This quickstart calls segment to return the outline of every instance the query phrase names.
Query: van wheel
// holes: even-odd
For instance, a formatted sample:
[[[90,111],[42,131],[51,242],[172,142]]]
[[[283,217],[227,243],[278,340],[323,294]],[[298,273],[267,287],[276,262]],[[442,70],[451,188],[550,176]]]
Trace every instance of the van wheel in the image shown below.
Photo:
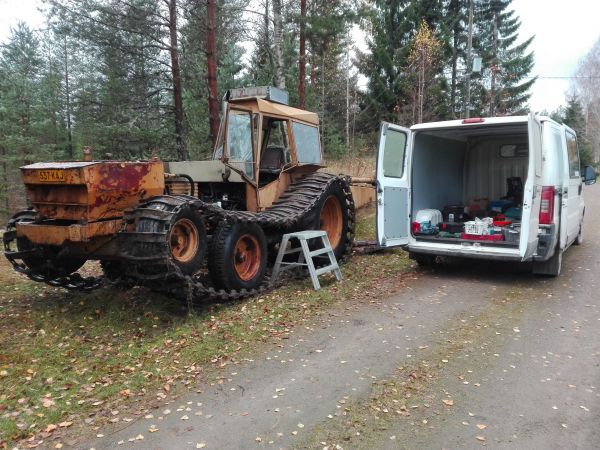
[[[580,224],[579,232],[574,242],[575,245],[581,245],[583,242],[583,224]]]
[[[557,244],[554,254],[551,258],[546,261],[540,262],[534,262],[533,267],[533,273],[537,275],[543,275],[551,277],[555,277],[559,276],[561,271],[562,265],[562,260],[563,252]]]

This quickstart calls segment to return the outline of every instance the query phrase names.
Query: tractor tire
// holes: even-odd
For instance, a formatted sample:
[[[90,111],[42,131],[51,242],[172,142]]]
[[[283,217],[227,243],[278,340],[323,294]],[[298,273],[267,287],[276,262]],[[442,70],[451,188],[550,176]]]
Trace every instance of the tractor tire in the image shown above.
[[[195,273],[202,267],[206,253],[207,241],[205,222],[200,213],[184,202],[170,220],[165,238],[166,242],[168,259],[185,275],[191,275]],[[164,233],[164,222],[148,218],[144,218],[138,222],[136,231],[151,233]],[[170,206],[164,203],[151,203],[146,207],[154,209],[168,210]]]
[[[265,234],[260,226],[253,224],[223,221],[217,227],[213,235],[208,258],[208,265],[211,278],[217,288],[229,290],[254,289],[260,286],[263,280],[267,265],[267,248]]]
[[[307,219],[305,229],[320,230],[326,231],[332,248],[337,259],[341,260],[345,255],[349,253],[352,245],[352,233],[350,221],[351,213],[349,206],[347,204],[346,197],[340,182],[334,182],[329,185],[319,200],[314,211]]]

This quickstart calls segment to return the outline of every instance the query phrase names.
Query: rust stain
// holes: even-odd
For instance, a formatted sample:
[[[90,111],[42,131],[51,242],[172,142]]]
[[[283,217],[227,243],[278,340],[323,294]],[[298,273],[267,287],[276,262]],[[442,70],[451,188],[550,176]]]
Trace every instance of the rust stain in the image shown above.
[[[101,220],[122,218],[124,210],[136,206],[143,199],[164,193],[164,167],[162,161],[127,162],[107,161],[105,162],[73,163],[40,163],[27,166],[21,168],[29,201],[44,219],[64,220],[87,224]],[[103,233],[107,229],[103,227],[93,227],[85,231],[87,236],[79,238],[72,234],[73,238],[86,240],[93,236],[88,233]],[[59,235],[46,238],[55,242],[64,237],[56,227],[46,230]],[[60,175],[51,175],[52,182],[45,182],[49,177],[47,172],[60,171]]]

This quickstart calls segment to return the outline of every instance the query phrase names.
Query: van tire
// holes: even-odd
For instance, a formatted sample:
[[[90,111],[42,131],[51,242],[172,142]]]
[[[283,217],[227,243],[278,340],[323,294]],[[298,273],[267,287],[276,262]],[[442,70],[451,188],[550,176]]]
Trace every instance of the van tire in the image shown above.
[[[580,224],[579,231],[579,232],[575,240],[574,241],[574,245],[581,245],[583,242],[583,224]]]
[[[560,275],[561,270],[562,266],[562,261],[563,251],[558,244],[553,255],[553,256],[546,261],[540,262],[534,262],[533,267],[533,273],[537,275],[542,275],[552,277],[556,277]]]

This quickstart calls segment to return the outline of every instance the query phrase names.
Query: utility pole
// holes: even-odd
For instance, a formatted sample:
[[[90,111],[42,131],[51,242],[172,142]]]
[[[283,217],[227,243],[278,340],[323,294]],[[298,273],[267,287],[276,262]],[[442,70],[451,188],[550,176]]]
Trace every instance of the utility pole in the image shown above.
[[[469,9],[468,32],[467,62],[466,72],[465,101],[465,118],[470,118],[470,100],[472,61],[472,46],[473,24],[474,4],[474,0],[469,0]]]

